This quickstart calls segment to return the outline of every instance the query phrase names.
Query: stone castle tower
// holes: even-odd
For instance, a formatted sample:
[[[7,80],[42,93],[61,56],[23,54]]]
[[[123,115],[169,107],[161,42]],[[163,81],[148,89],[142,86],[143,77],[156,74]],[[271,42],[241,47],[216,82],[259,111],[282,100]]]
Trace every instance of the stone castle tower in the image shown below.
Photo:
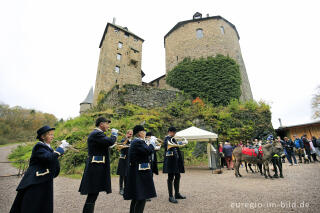
[[[240,37],[235,26],[224,18],[220,16],[202,17],[202,14],[198,12],[194,14],[193,19],[179,22],[164,36],[164,40],[166,59],[166,73],[173,69],[177,64],[187,57],[194,58],[213,56],[220,54],[227,56],[228,55],[232,58],[239,64],[242,81],[241,89],[242,91],[241,100],[248,100],[253,99],[252,93],[245,66],[242,56],[239,41]]]
[[[143,39],[129,31],[128,28],[119,26],[114,23],[108,23],[106,27],[99,46],[100,50],[100,54],[96,79],[93,102],[93,106],[97,104],[99,95],[102,92],[106,92],[110,91],[113,87],[117,85],[121,87],[126,84],[142,85],[142,78],[144,74],[141,69],[142,47]]]

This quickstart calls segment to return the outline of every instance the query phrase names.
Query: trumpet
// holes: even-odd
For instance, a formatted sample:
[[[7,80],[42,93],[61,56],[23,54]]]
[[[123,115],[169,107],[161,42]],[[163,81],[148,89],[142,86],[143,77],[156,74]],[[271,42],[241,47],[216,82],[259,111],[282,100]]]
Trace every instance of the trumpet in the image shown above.
[[[125,144],[119,143],[117,143],[115,147],[116,147],[118,151],[119,151],[125,148],[129,148],[130,146]]]
[[[172,137],[170,141],[167,142],[167,149],[168,149],[172,148],[177,147],[179,148],[184,146],[188,144],[188,142],[186,138],[184,138],[184,141],[179,141],[176,143],[175,143],[172,141],[174,137]]]
[[[148,146],[150,144],[150,140],[154,140],[155,138],[155,143],[156,145],[155,150],[160,150],[161,146],[163,143],[163,141],[162,140],[155,137],[156,136],[151,136],[151,138],[145,139],[145,140]]]

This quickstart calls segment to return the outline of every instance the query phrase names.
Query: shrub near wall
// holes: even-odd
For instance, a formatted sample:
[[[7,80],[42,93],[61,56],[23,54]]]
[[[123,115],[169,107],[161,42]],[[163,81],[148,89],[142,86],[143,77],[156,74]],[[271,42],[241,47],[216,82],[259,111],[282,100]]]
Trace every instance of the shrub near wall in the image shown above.
[[[239,99],[241,92],[240,86],[241,84],[241,78],[238,64],[231,57],[220,55],[215,56],[217,57],[209,57],[206,59],[202,58],[193,60],[186,58],[176,66],[173,70],[169,71],[166,78],[166,82],[171,86],[183,91],[194,98],[199,97],[208,101],[216,106],[223,105],[225,106],[229,104],[232,99]]]

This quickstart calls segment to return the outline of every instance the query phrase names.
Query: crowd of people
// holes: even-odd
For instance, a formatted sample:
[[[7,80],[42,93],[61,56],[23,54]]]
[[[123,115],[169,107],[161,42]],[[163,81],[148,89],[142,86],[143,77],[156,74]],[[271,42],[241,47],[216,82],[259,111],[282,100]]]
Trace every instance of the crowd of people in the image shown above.
[[[286,163],[286,158],[290,166],[297,165],[301,163],[319,162],[317,158],[320,158],[320,137],[317,139],[314,135],[312,138],[308,138],[306,134],[305,134],[300,137],[296,135],[292,136],[294,137],[293,141],[291,138],[285,137],[284,136],[283,141],[279,135],[275,140],[272,136],[268,137],[266,141],[255,139],[252,141],[247,140],[246,143],[240,142],[232,146],[228,141],[219,143],[220,164],[223,169],[225,166],[228,170],[233,169],[232,153],[234,149],[238,146],[251,148],[256,150],[257,155],[259,155],[258,148],[260,146],[267,143],[272,143],[272,141],[276,140],[281,143],[283,148],[284,152],[282,156],[273,156],[281,161],[281,163]],[[298,157],[298,162],[296,157],[296,156]]]

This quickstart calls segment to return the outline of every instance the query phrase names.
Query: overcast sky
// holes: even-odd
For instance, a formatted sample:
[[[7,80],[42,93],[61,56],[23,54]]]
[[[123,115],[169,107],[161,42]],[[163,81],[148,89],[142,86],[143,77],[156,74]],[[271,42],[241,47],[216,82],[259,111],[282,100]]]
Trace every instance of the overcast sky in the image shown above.
[[[141,0],[133,1],[121,0],[117,1],[97,0],[88,1],[74,0],[9,0],[11,1],[0,1],[0,102],[13,106],[17,105],[53,114],[58,118],[65,119],[79,115],[80,104],[85,98],[90,88],[94,87],[100,51],[99,46],[106,24],[116,17],[116,24],[127,28],[132,32],[144,39],[142,55],[142,69],[146,74],[143,81],[149,82],[165,73],[165,53],[163,37],[178,22],[191,19],[194,13],[198,12],[212,16],[220,15],[235,25],[240,35],[240,44],[253,94],[255,101],[263,100],[271,105],[273,128],[279,127],[278,117],[285,126],[303,123],[312,122],[311,98],[320,82],[319,58],[320,44],[320,33],[319,26],[320,14],[317,1],[272,0],[264,1],[249,0],[221,1],[209,0],[185,1],[159,1]]]

